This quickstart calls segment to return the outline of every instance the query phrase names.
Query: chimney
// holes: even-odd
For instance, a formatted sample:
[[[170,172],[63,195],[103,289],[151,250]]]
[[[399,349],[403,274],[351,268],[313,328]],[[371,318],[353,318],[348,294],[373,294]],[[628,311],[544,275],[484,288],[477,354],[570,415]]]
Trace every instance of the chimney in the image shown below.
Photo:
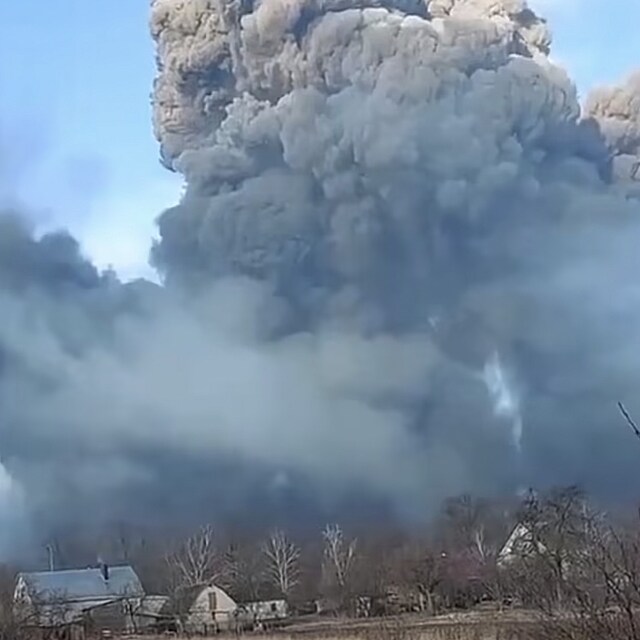
[[[102,576],[105,581],[109,581],[109,567],[107,563],[105,562],[100,558],[98,558],[98,566],[101,572]]]

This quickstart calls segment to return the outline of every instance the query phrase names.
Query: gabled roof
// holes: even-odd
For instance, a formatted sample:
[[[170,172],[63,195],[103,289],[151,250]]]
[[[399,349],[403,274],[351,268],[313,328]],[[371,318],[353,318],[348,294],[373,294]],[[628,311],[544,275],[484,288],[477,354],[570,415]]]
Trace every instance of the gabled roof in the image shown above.
[[[513,556],[519,553],[528,553],[537,549],[538,552],[545,552],[546,548],[541,539],[540,531],[536,537],[533,530],[524,522],[518,522],[514,527],[505,543],[498,553],[498,564],[509,562]]]
[[[189,613],[202,592],[208,589],[214,589],[219,594],[223,594],[233,603],[233,599],[220,587],[214,584],[205,583],[201,584],[191,585],[179,588],[174,595],[169,601],[164,609],[165,612],[169,611],[175,614],[184,614]]]
[[[198,597],[203,591],[210,586],[206,584],[199,584],[186,587],[179,589],[170,603],[169,606],[173,607],[175,613],[183,614],[188,612],[193,606]]]
[[[25,573],[21,573],[18,577],[23,579],[32,597],[42,601],[59,600],[67,602],[86,600],[95,600],[115,598],[124,596],[135,597],[144,597],[144,591],[141,583],[132,566],[114,566],[109,568],[109,580],[104,579],[101,569],[93,568],[74,570]]]

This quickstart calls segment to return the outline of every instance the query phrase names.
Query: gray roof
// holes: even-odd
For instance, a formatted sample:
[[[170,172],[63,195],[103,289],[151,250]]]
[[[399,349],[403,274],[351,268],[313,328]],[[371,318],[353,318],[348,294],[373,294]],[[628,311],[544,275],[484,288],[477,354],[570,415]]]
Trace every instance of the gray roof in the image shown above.
[[[114,566],[109,568],[109,579],[105,581],[100,568],[46,572],[23,573],[19,576],[25,581],[30,592],[38,599],[43,600],[60,599],[64,601],[90,600],[115,598],[124,596],[137,597],[144,597],[144,590],[137,575],[131,566]]]

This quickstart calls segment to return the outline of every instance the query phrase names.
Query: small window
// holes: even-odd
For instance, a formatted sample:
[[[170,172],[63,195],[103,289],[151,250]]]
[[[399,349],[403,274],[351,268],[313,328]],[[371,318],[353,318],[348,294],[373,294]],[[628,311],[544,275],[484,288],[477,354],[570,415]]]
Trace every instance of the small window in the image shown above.
[[[217,594],[215,591],[211,591],[208,595],[209,599],[209,607],[210,611],[215,612],[217,609]]]
[[[277,612],[277,607],[276,603],[271,603],[271,612]]]

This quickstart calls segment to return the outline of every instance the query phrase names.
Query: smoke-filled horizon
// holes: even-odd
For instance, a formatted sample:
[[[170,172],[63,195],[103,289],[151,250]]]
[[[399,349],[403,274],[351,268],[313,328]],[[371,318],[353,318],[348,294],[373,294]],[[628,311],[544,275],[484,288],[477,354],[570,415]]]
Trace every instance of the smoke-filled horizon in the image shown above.
[[[162,213],[152,259],[165,281],[161,287],[142,280],[125,284],[91,266],[72,237],[62,232],[37,238],[17,214],[0,217],[0,518],[15,528],[126,519],[172,522],[177,518],[255,521],[389,516],[412,522],[427,517],[445,497],[465,491],[488,494],[515,492],[520,486],[576,482],[604,496],[632,497],[640,488],[636,450],[614,410],[618,399],[632,403],[640,383],[640,303],[636,241],[640,236],[640,75],[622,86],[595,91],[581,108],[569,77],[547,59],[552,46],[547,25],[520,0],[370,0],[261,0],[154,0],[150,27],[159,52],[153,119],[165,166],[184,175],[186,190],[182,202]]]

